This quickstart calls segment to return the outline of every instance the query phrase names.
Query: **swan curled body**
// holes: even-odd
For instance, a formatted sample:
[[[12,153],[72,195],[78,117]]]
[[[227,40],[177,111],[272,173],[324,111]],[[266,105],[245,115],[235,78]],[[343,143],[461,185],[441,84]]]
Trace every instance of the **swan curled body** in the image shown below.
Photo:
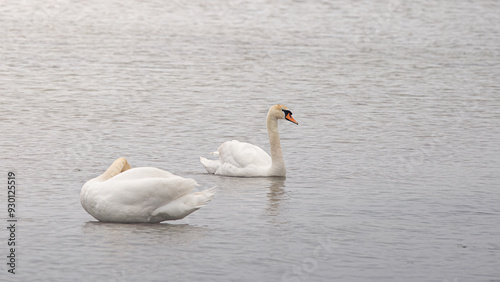
[[[191,192],[196,184],[195,180],[181,177],[157,168],[149,167],[131,168],[125,158],[119,158],[107,169],[105,173],[85,183],[81,190],[80,198],[83,208],[91,215],[98,220],[104,222],[129,223],[157,223],[167,220],[177,220],[185,217],[206,204],[213,198],[216,192],[215,188],[208,189],[200,192]]]
[[[223,143],[216,152],[211,153],[220,158],[215,160],[211,160],[201,157],[200,160],[207,172],[219,175],[245,177],[268,176],[286,176],[286,171],[285,166],[278,129],[278,119],[285,119],[294,123],[298,124],[292,116],[291,111],[286,107],[282,105],[274,105],[269,109],[266,120],[271,152],[271,157],[259,147],[251,144],[234,140]]]

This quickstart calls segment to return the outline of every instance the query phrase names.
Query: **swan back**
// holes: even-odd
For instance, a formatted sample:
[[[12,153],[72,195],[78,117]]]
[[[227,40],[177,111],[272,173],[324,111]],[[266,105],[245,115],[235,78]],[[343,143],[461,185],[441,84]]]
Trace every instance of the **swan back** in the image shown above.
[[[219,155],[224,162],[240,168],[246,167],[251,165],[262,166],[271,166],[271,157],[263,150],[259,147],[245,142],[242,142],[235,140],[224,142],[218,149]]]

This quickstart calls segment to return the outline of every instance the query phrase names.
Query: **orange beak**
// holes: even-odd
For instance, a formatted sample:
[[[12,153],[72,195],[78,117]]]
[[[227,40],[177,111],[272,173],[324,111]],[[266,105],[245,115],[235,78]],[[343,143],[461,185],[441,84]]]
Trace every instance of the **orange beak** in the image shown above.
[[[286,117],[285,118],[290,121],[298,125],[298,122],[292,117],[290,113],[287,113]]]

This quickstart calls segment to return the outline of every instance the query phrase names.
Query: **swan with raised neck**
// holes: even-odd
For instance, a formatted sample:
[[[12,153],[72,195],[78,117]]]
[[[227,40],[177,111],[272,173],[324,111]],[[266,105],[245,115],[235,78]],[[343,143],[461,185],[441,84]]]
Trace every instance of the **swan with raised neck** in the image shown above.
[[[219,160],[209,160],[200,156],[200,160],[208,172],[221,175],[246,177],[257,176],[286,176],[286,170],[280,139],[278,127],[278,120],[283,119],[298,124],[292,116],[292,112],[284,105],[275,105],[269,108],[267,115],[266,122],[270,146],[271,156],[257,146],[247,143],[234,140],[223,143],[213,154],[219,156]]]

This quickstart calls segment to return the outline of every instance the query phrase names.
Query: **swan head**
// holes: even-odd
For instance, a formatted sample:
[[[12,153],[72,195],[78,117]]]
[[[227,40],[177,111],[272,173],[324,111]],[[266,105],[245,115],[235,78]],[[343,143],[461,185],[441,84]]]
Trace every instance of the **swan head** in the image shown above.
[[[298,125],[298,122],[292,117],[292,113],[286,106],[282,105],[275,105],[271,107],[269,111],[268,116],[272,116],[276,118],[277,119],[284,119],[294,123]]]

